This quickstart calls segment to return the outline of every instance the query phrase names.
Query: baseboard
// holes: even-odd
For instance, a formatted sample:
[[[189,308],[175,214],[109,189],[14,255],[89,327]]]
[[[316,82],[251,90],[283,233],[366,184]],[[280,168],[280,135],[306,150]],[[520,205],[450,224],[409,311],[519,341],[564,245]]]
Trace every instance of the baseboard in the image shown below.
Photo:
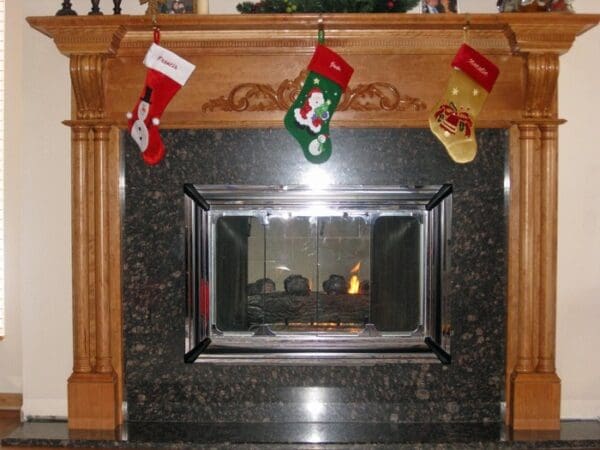
[[[25,398],[23,402],[22,410],[24,419],[35,418],[66,419],[68,410],[67,399],[31,399]]]
[[[6,410],[0,409],[0,420],[20,420],[21,418],[21,413],[20,409],[18,410]]]
[[[561,405],[561,419],[566,420],[600,420],[600,399],[590,400],[573,400],[562,398]]]
[[[23,401],[22,394],[18,393],[0,393],[0,411],[8,410],[13,411],[15,410],[20,411],[22,406]]]

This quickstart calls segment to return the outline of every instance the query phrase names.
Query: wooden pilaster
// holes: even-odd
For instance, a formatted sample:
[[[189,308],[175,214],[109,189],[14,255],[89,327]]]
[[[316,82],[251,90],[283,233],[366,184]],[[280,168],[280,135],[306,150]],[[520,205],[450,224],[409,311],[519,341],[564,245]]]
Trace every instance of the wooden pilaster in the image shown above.
[[[88,256],[87,247],[88,225],[88,205],[87,200],[88,174],[86,161],[89,149],[90,135],[90,127],[80,125],[72,127],[72,169],[71,173],[72,207],[72,228],[73,300],[74,362],[73,373],[90,373],[92,369],[90,347],[89,299],[88,278]]]
[[[110,291],[109,268],[110,264],[109,251],[110,244],[109,235],[109,222],[110,224],[108,189],[108,137],[110,126],[96,126],[93,130],[93,134],[95,165],[94,192],[95,230],[95,291],[96,329],[96,372],[104,374],[113,373],[110,339]]]
[[[535,166],[536,140],[537,127],[530,124],[519,125],[520,137],[520,199],[519,246],[520,250],[519,267],[519,291],[520,299],[518,307],[518,321],[519,331],[518,338],[517,363],[515,369],[517,373],[532,373],[535,367],[534,344],[534,320],[536,273],[532,269],[535,265],[536,242],[535,230],[536,226],[535,209],[535,178],[536,170]]]
[[[120,244],[113,236],[118,236],[111,227],[111,220],[115,212],[114,204],[119,204],[118,189],[111,185],[118,183],[113,174],[114,170],[111,158],[111,136],[116,139],[111,126],[105,119],[105,82],[106,54],[71,55],[70,73],[75,95],[75,120],[67,123],[72,129],[72,217],[74,340],[74,360],[73,373],[68,381],[69,428],[74,429],[113,429],[121,423],[121,362],[112,356],[116,353],[120,359],[121,352],[115,352],[115,348],[121,348],[120,331],[115,333],[113,323],[121,324],[119,319],[115,320],[111,310],[114,306],[113,290],[120,300],[120,287],[110,279],[115,276],[111,268],[115,262],[111,247]]]
[[[518,208],[519,222],[518,231],[511,227],[510,232],[517,233],[519,244],[519,277],[517,297],[517,321],[508,323],[507,334],[518,336],[517,357],[510,377],[507,424],[516,430],[536,429],[555,430],[560,429],[560,380],[555,369],[556,287],[557,188],[558,126],[562,121],[557,119],[556,102],[556,89],[559,70],[558,53],[552,52],[526,54],[526,94],[523,120],[518,125],[520,134],[519,189],[521,194],[518,205],[511,205],[511,212]],[[507,361],[512,362],[513,358],[508,354]]]
[[[541,186],[542,190],[541,207],[541,221],[543,225],[540,238],[541,243],[540,248],[541,263],[540,268],[540,276],[541,280],[540,291],[541,302],[540,307],[540,317],[539,342],[540,346],[537,371],[541,373],[555,373],[556,321],[556,287],[557,253],[558,155],[558,126],[554,124],[544,124],[540,126],[541,138]]]

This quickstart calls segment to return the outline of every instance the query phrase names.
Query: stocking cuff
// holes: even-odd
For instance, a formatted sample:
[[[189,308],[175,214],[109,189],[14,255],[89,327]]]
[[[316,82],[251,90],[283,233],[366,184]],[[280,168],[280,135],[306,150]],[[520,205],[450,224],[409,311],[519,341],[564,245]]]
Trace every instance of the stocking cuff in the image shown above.
[[[149,49],[144,59],[144,64],[149,68],[157,71],[172,79],[180,85],[184,85],[195,69],[195,65],[192,64],[171,51],[165,48],[153,43]]]
[[[478,52],[466,44],[462,44],[452,63],[452,66],[459,69],[465,73],[487,91],[491,91],[499,74],[499,70],[497,66]]]
[[[354,69],[339,55],[327,47],[319,44],[316,49],[312,59],[308,67],[309,70],[328,78],[340,86],[343,92],[345,90],[353,73]]]

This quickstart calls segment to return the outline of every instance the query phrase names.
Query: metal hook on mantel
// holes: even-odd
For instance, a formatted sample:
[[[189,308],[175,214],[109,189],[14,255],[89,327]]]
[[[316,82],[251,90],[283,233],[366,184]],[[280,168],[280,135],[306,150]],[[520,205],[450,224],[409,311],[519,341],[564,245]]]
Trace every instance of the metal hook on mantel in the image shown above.
[[[467,14],[466,17],[466,21],[464,26],[463,27],[463,43],[468,44],[469,42],[469,33],[471,29],[470,18],[469,14]]]
[[[324,44],[325,39],[324,20],[322,14],[319,14],[319,17],[317,22],[318,26],[318,43],[320,44]]]
[[[153,32],[153,40],[155,44],[159,45],[160,43],[160,28],[158,24],[157,15],[155,11],[152,16]]]

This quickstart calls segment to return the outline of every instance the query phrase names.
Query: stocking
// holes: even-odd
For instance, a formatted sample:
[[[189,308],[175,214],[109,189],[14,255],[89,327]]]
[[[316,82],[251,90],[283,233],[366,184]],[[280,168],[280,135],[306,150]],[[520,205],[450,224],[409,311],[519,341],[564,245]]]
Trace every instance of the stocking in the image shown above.
[[[284,123],[287,130],[294,136],[301,146],[305,156],[312,163],[323,163],[331,156],[332,146],[329,134],[329,122],[352,75],[353,69],[337,54],[324,45],[319,44],[308,67],[309,73],[304,83],[302,90],[285,116]]]
[[[429,117],[430,128],[436,136],[444,145],[451,158],[458,163],[469,163],[475,158],[477,151],[474,121],[479,114],[499,74],[499,68],[479,53],[464,43],[459,50],[452,63],[453,70],[444,97],[434,108]]]
[[[152,44],[144,59],[144,64],[149,69],[146,76],[145,84],[140,97],[132,112],[127,113],[129,132],[140,149],[144,161],[151,165],[159,163],[165,155],[165,149],[158,129],[160,118],[171,99],[186,82],[194,70],[195,66],[174,53],[156,44]]]

